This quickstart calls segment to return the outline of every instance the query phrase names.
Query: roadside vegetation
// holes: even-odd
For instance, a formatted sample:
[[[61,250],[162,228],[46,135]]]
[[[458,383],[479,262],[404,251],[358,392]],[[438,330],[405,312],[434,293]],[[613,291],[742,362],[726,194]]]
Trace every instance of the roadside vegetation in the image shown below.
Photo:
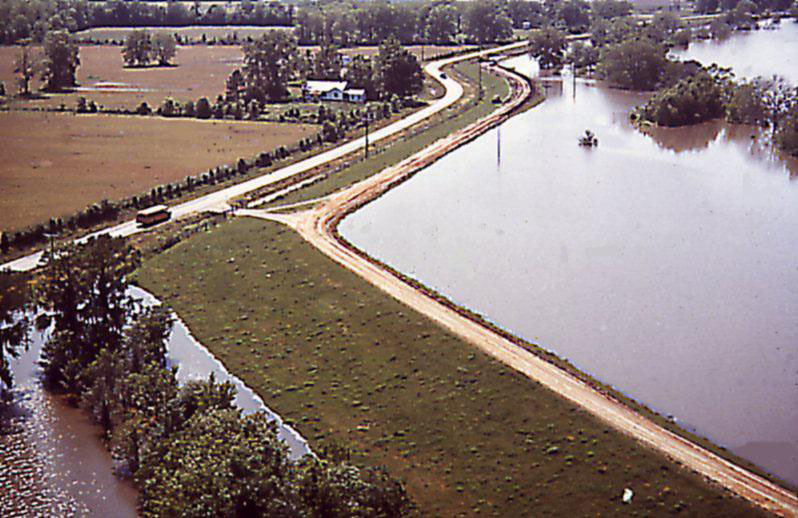
[[[347,187],[372,175],[408,157],[439,139],[485,116],[496,108],[493,99],[506,99],[510,92],[507,82],[502,78],[487,71],[482,72],[483,95],[480,100],[478,91],[479,77],[478,65],[475,61],[455,64],[447,71],[454,77],[458,78],[465,87],[464,98],[461,103],[423,123],[424,127],[417,131],[409,130],[407,135],[396,136],[372,146],[369,157],[349,161],[351,165],[334,169],[311,184],[274,199],[269,205],[277,205],[290,204],[318,198]],[[248,198],[257,199],[264,193],[252,193]],[[362,155],[363,150],[356,153]],[[537,97],[536,102],[543,98]]]
[[[134,280],[179,312],[196,337],[306,437],[314,448],[332,441],[352,449],[352,461],[359,466],[386,465],[391,473],[402,478],[421,515],[449,516],[479,513],[500,516],[522,516],[534,508],[537,515],[641,514],[680,511],[702,516],[759,515],[758,511],[617,432],[542,387],[483,354],[322,255],[298,235],[279,224],[254,220],[226,222],[210,233],[199,233],[143,264]],[[625,486],[636,493],[631,508],[620,502]]]
[[[276,429],[263,411],[244,416],[233,404],[236,389],[229,382],[217,383],[213,377],[177,384],[176,369],[168,366],[165,344],[173,322],[165,306],[145,307],[128,293],[129,272],[138,265],[138,254],[122,240],[102,236],[81,245],[64,246],[51,251],[28,308],[32,313],[40,312],[34,321],[38,329],[54,326],[43,347],[41,362],[45,385],[80,407],[99,425],[120,475],[132,479],[139,492],[138,506],[142,516],[288,516],[331,517],[407,515],[412,506],[402,485],[380,468],[359,469],[346,462],[346,452],[336,448],[320,449],[318,455],[291,461],[287,446],[276,437]]]

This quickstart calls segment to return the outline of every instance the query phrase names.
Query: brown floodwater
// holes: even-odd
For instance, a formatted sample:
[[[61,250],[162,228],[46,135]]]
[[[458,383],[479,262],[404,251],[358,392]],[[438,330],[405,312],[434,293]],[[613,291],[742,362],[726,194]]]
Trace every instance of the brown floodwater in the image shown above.
[[[673,53],[683,59],[695,59],[707,65],[714,63],[724,67],[732,67],[738,78],[752,78],[756,76],[770,77],[778,73],[794,85],[798,85],[798,23],[785,19],[773,30],[762,29],[749,32],[737,32],[722,41],[713,40],[692,42],[687,49],[674,49]]]
[[[343,221],[340,232],[352,243],[511,331],[566,358],[584,371],[793,483],[798,481],[798,161],[774,153],[758,130],[719,123],[642,134],[628,122],[628,112],[645,97],[585,84],[546,80],[547,100],[449,155]],[[598,148],[579,148],[576,140],[588,127],[598,135]],[[528,71],[534,66],[523,56],[510,62]]]
[[[7,516],[95,516],[136,517],[136,492],[132,484],[115,476],[111,457],[100,438],[102,430],[91,423],[87,415],[79,409],[66,404],[58,397],[43,389],[39,379],[40,370],[37,364],[44,338],[42,333],[32,333],[30,348],[11,363],[15,384],[12,422],[17,433],[3,438],[4,451],[0,452],[0,462],[4,472],[0,474],[14,491],[0,497],[0,514]]]
[[[46,333],[31,332],[30,347],[19,358],[10,362],[15,381],[14,398],[9,420],[15,433],[0,435],[0,485],[4,490],[0,495],[0,516],[105,516],[119,518],[136,516],[136,490],[129,481],[118,478],[114,473],[114,463],[101,438],[101,429],[90,422],[86,413],[65,403],[57,396],[43,389],[40,379],[40,368],[37,364]],[[207,379],[212,373],[217,381],[230,381],[236,389],[235,403],[244,413],[265,412],[271,421],[276,421],[278,437],[288,445],[290,458],[297,459],[312,453],[305,439],[266,406],[261,398],[238,378],[228,372],[224,365],[193,337],[183,322],[177,316],[167,343],[170,365],[177,368],[177,379],[181,384],[193,379]],[[137,287],[131,287],[131,294],[148,306],[161,304],[153,295]]]

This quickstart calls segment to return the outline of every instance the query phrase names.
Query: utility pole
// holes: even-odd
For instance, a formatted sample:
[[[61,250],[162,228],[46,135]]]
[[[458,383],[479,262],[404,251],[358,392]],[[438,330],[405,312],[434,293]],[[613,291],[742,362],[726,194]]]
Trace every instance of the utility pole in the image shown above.
[[[478,56],[477,60],[478,70],[479,82],[479,86],[478,99],[481,100],[483,96],[482,77],[482,75],[481,56]]]
[[[368,150],[369,142],[368,137],[370,113],[368,107],[366,107],[365,116],[366,125],[365,126],[365,156],[366,160],[369,156],[369,152]]]

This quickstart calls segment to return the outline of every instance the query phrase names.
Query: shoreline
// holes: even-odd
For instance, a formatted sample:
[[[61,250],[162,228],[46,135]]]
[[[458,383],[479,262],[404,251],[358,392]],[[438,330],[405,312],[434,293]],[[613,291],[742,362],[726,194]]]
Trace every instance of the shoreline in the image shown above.
[[[663,427],[636,410],[631,402],[624,402],[615,394],[583,373],[575,374],[554,355],[536,350],[534,346],[487,322],[482,317],[456,305],[447,299],[376,260],[344,239],[336,229],[343,218],[410,178],[431,163],[509,118],[529,98],[528,86],[520,89],[525,93],[519,96],[518,84],[529,84],[515,77],[512,101],[484,119],[443,139],[399,164],[328,198],[314,209],[290,214],[272,214],[261,211],[245,210],[237,213],[284,223],[298,231],[303,238],[333,260],[359,275],[383,291],[413,308],[526,376],[547,386],[617,429],[761,507],[781,516],[798,514],[798,498],[787,489],[724,458],[691,440]]]

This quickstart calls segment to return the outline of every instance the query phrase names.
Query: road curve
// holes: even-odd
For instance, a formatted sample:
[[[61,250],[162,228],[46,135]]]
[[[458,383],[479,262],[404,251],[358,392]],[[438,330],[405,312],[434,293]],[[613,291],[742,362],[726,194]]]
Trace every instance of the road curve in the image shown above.
[[[356,273],[390,295],[434,320],[447,329],[516,370],[562,395],[613,427],[692,469],[746,499],[779,516],[798,516],[798,497],[787,490],[743,468],[656,424],[610,396],[600,392],[574,376],[408,284],[357,249],[340,239],[336,230],[339,222],[347,214],[367,203],[458,146],[469,141],[510,115],[512,109],[523,101],[528,85],[504,71],[514,84],[516,93],[510,102],[486,118],[437,142],[402,162],[341,192],[331,195],[311,210],[285,214],[277,214],[254,210],[241,210],[238,214],[279,221],[293,227],[309,242],[338,263]]]
[[[364,146],[366,137],[360,137],[332,149],[277,170],[183,203],[170,207],[173,218],[177,219],[206,211],[227,209],[230,200],[340,158]],[[426,72],[444,85],[445,93],[443,97],[436,100],[430,105],[406,117],[369,134],[370,142],[376,142],[406,129],[454,104],[463,96],[463,88],[458,82],[448,77],[444,77],[440,70],[449,64],[483,55],[515,50],[526,45],[525,40],[500,47],[473,52],[428,63],[425,67]],[[107,234],[117,237],[125,237],[142,231],[134,221],[129,221],[102,230],[76,240],[80,243],[98,235]],[[38,252],[0,265],[0,270],[25,271],[32,270],[38,265],[42,252]]]

